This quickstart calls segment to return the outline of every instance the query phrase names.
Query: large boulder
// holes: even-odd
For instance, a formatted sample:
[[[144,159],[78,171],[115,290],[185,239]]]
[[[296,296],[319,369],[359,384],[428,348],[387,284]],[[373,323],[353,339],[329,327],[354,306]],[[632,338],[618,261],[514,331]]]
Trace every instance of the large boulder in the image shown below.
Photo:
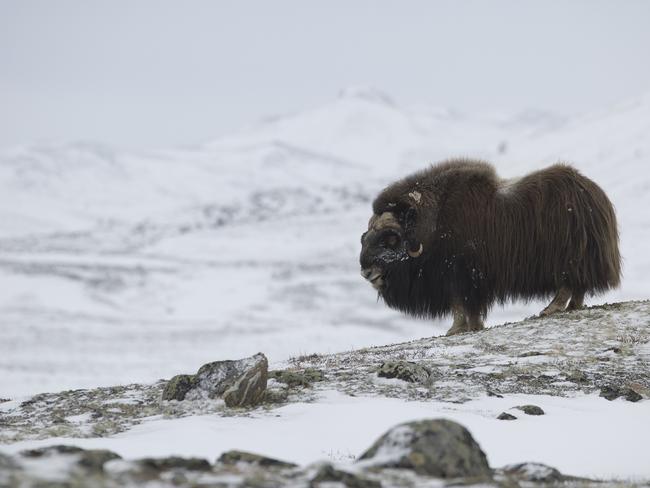
[[[391,429],[381,437],[360,457],[359,461],[375,466],[412,469],[419,474],[443,478],[491,478],[491,471],[484,453],[466,428],[455,422],[444,419],[436,419],[410,422],[399,425]]]
[[[162,394],[162,400],[193,400],[223,398],[227,406],[234,407],[248,407],[258,405],[262,400],[266,389],[268,376],[268,360],[261,352],[251,357],[238,360],[229,360],[212,362],[204,365],[193,375],[177,375],[168,382]]]

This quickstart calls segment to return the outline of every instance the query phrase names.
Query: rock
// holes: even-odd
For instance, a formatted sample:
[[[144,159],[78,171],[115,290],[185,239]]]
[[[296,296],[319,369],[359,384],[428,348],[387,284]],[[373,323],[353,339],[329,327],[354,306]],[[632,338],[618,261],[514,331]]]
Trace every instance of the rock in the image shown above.
[[[379,368],[377,373],[379,377],[390,378],[396,378],[405,381],[415,383],[424,383],[429,379],[430,375],[429,371],[423,367],[415,363],[406,361],[391,361],[387,362],[384,362]]]
[[[624,391],[624,396],[627,401],[634,402],[640,401],[643,397],[638,393],[634,390],[630,388],[626,388]]]
[[[62,445],[55,445],[51,446],[20,451],[20,456],[31,458],[38,458],[46,456],[51,456],[61,454],[75,454],[80,453],[84,450],[76,446]]]
[[[442,478],[477,477],[486,479],[491,478],[491,471],[484,453],[466,428],[455,422],[443,419],[433,419],[405,423],[393,428],[381,437],[360,457],[360,461],[366,460],[369,464],[374,466],[412,469],[417,473]]]
[[[639,395],[645,398],[650,397],[650,388],[645,386],[642,384],[635,382],[629,382],[628,387]]]
[[[525,414],[538,416],[539,415],[544,415],[545,413],[541,407],[534,405],[524,405],[520,406],[514,407],[524,412]]]
[[[635,402],[640,401],[643,397],[634,389],[630,387],[621,387],[614,385],[607,385],[603,387],[602,386],[599,396],[603,397],[608,400],[612,401],[620,397],[624,397],[628,401]]]
[[[82,452],[77,464],[81,467],[90,472],[99,472],[103,471],[104,464],[109,461],[116,459],[121,459],[121,456],[111,451],[103,449],[93,449],[91,450],[85,450]]]
[[[219,458],[218,462],[228,465],[233,465],[241,462],[243,463],[252,464],[265,467],[271,467],[292,468],[297,466],[296,464],[275,459],[243,451],[232,450],[223,453]]]
[[[502,412],[497,418],[497,419],[502,420],[516,420],[517,418],[517,417],[513,415],[506,412]]]
[[[268,388],[265,392],[263,400],[265,404],[273,405],[274,404],[283,404],[287,402],[289,398],[289,393],[287,388]]]
[[[163,391],[162,396],[162,400],[184,400],[186,395],[194,386],[194,375],[184,375],[177,375],[170,379]]]
[[[231,360],[211,362],[201,366],[195,375],[178,375],[172,378],[166,385],[162,394],[162,400],[191,400],[223,398],[228,407],[248,407],[258,405],[263,399],[266,388],[268,372],[268,362],[264,354],[259,353],[251,357],[238,360]]]
[[[225,391],[223,395],[223,399],[228,407],[250,407],[255,406],[262,402],[267,384],[268,366],[268,362],[265,356],[261,354],[253,357],[254,361],[249,361],[246,365],[247,369],[241,376],[236,379],[234,384]]]
[[[540,463],[532,463],[525,463],[510,465],[503,468],[499,471],[517,481],[523,481],[543,483],[556,483],[564,481],[565,477],[556,469]]]
[[[272,378],[279,382],[283,383],[290,387],[302,386],[305,387],[309,386],[314,382],[323,381],[325,377],[322,370],[311,368],[307,368],[302,371],[281,370],[277,370],[269,372],[269,378]]]
[[[358,476],[359,475],[336,469],[330,464],[325,464],[319,469],[314,477],[310,481],[309,488],[316,488],[328,486],[331,483],[340,483],[347,488],[381,488],[381,483],[377,481]]]
[[[605,386],[601,388],[601,390],[599,396],[611,401],[621,396],[621,392],[619,388],[615,386]]]
[[[503,395],[502,395],[497,392],[488,389],[487,392],[487,396],[489,397],[504,398]]]
[[[210,471],[212,467],[208,461],[202,458],[188,458],[172,456],[164,458],[144,458],[137,461],[137,464],[142,467],[156,472],[177,469],[181,469],[189,471]]]

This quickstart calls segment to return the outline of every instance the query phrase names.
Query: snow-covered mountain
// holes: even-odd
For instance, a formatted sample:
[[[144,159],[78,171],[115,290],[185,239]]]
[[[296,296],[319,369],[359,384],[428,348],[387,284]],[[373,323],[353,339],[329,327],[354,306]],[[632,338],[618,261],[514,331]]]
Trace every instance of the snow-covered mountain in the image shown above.
[[[327,352],[442,333],[446,324],[414,320],[385,308],[358,275],[359,236],[367,224],[372,196],[386,183],[435,161],[459,155],[492,160],[503,176],[515,176],[558,160],[570,161],[604,187],[618,208],[625,265],[624,285],[620,291],[594,300],[646,298],[650,289],[645,282],[650,266],[645,250],[650,231],[650,172],[645,161],[650,155],[650,96],[570,120],[534,111],[511,114],[465,114],[425,106],[404,108],[373,88],[350,88],[328,104],[302,113],[268,119],[236,134],[196,147],[126,155],[94,143],[16,148],[0,157],[0,282],[4,292],[0,298],[0,395],[9,396],[55,389],[152,380],[188,370],[213,359],[247,356],[263,349],[274,362],[300,353]],[[539,304],[517,304],[491,313],[489,324],[516,319],[537,311]]]

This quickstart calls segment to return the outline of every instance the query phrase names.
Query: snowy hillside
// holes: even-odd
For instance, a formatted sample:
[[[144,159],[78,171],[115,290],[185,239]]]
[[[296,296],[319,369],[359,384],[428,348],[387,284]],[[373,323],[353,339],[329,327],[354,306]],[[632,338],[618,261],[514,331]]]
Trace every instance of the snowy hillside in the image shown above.
[[[77,483],[81,486],[137,486],[145,480],[160,486],[285,486],[326,488],[326,481],[348,480],[343,486],[382,487],[449,486],[449,478],[466,478],[461,485],[500,486],[546,486],[567,481],[563,486],[620,486],[630,482],[647,483],[650,473],[645,446],[650,432],[650,342],[650,301],[613,304],[500,326],[476,333],[423,339],[329,355],[311,355],[292,358],[279,370],[269,371],[263,354],[231,364],[216,362],[202,366],[195,376],[213,380],[182,383],[183,374],[167,381],[41,394],[26,400],[0,402],[0,478],[38,487],[44,480]],[[263,376],[242,376],[262,392],[253,405],[235,407],[226,396],[206,397],[210,388],[253,368]],[[409,430],[422,428],[421,420],[435,429],[440,417],[457,422],[470,430],[461,440],[444,434],[411,436]],[[373,440],[395,427],[378,455],[363,454]],[[522,485],[502,482],[502,475],[513,476],[520,471]],[[598,480],[576,480],[559,473]]]
[[[480,157],[493,161],[503,176],[516,176],[557,160],[570,160],[607,190],[618,210],[625,267],[622,289],[587,302],[646,298],[650,293],[645,277],[650,269],[645,250],[650,231],[650,171],[646,170],[650,149],[650,97],[568,121],[545,113],[473,115],[426,107],[403,108],[375,89],[350,88],[330,103],[306,112],[271,119],[233,135],[196,147],[143,154],[120,154],[98,144],[76,143],[61,147],[24,147],[0,156],[0,287],[0,396],[9,397],[63,389],[156,380],[216,359],[247,356],[263,349],[273,363],[301,353],[324,353],[441,334],[449,324],[415,320],[385,308],[358,274],[359,236],[366,226],[372,197],[388,182],[432,162],[454,156]],[[540,310],[540,304],[516,304],[490,314],[489,325],[522,318]]]

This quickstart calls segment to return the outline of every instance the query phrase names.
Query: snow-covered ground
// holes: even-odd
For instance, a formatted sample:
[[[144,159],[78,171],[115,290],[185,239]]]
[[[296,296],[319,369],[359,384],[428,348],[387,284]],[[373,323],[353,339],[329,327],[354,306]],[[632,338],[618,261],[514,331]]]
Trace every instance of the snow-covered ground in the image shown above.
[[[402,422],[428,418],[445,418],[457,421],[468,428],[486,454],[490,465],[496,467],[528,461],[545,463],[571,475],[609,479],[650,479],[650,467],[647,462],[647,439],[650,434],[649,409],[644,405],[627,402],[622,399],[610,402],[593,395],[564,398],[536,395],[509,395],[505,398],[485,398],[461,404],[442,402],[403,401],[399,399],[370,397],[352,397],[336,392],[326,392],[314,403],[299,403],[244,417],[194,416],[170,420],[152,419],[124,433],[107,438],[87,438],[81,439],[51,438],[40,441],[25,441],[2,446],[1,451],[12,455],[26,449],[71,443],[86,449],[109,449],[128,459],[177,455],[201,457],[212,461],[225,451],[235,449],[264,454],[303,465],[320,460],[327,460],[348,466],[387,430]],[[533,404],[545,409],[545,416],[526,416],[511,406]],[[519,419],[509,422],[495,419],[503,411],[514,413]]]
[[[377,90],[353,87],[320,108],[263,122],[237,134],[196,147],[143,154],[120,154],[98,144],[76,143],[61,147],[19,147],[0,156],[0,384],[0,398],[18,398],[39,392],[156,380],[196,369],[208,361],[239,358],[263,351],[274,364],[300,354],[333,352],[445,333],[449,323],[410,319],[386,308],[358,274],[359,236],[366,228],[372,198],[386,183],[433,162],[458,155],[490,159],[504,177],[517,176],[560,160],[571,162],[606,190],[618,211],[624,267],[623,287],[587,303],[649,298],[650,182],[650,94],[570,120],[532,111],[516,114],[465,114],[429,107],[399,107]],[[375,437],[400,420],[446,415],[468,425],[494,465],[530,459],[545,462],[576,475],[650,477],[650,472],[638,456],[645,451],[635,443],[645,410],[617,401],[608,405],[591,397],[568,399],[541,398],[535,401],[561,413],[539,423],[523,422],[494,431],[493,411],[503,409],[497,398],[450,408],[447,404],[345,398],[332,394],[313,406],[289,405],[265,423],[257,416],[244,419],[194,418],[177,420],[159,432],[155,421],[103,441],[88,439],[77,442],[84,446],[102,445],[128,456],[179,453],[213,457],[222,449],[270,445],[268,454],[299,462],[320,457],[344,458],[356,455]],[[611,416],[626,420],[601,434],[608,440],[625,439],[625,457],[606,454],[593,444],[590,424],[606,425]],[[539,311],[541,303],[516,303],[491,312],[489,325],[520,319]],[[326,427],[329,417],[345,417],[364,432],[340,438]],[[295,436],[300,449],[283,451],[277,436]],[[326,434],[322,443],[308,445],[310,428]],[[195,439],[199,432],[214,432],[209,446]],[[580,432],[579,441],[567,442],[558,432]],[[360,422],[369,408],[378,414]],[[172,447],[160,437],[176,436]],[[532,444],[525,441],[536,436],[547,440]],[[176,424],[187,434],[177,435]]]

